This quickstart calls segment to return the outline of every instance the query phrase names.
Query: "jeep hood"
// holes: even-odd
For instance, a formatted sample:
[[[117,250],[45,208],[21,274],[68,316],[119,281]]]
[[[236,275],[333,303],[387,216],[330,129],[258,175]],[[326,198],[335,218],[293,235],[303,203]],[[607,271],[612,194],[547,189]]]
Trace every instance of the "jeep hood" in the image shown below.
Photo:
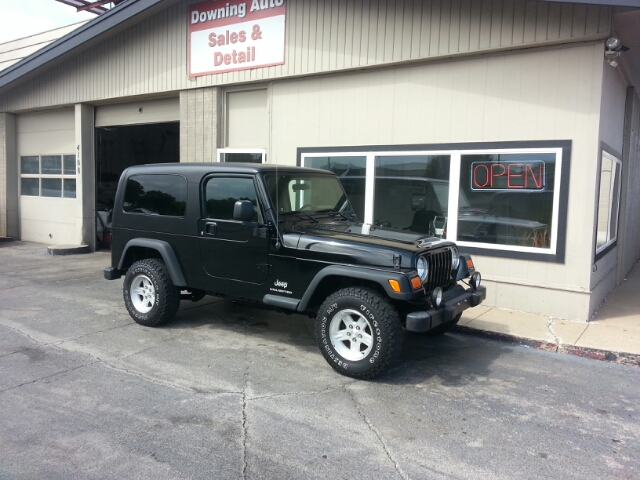
[[[413,258],[418,253],[435,248],[452,245],[452,242],[413,232],[349,222],[340,221],[328,223],[299,222],[289,225],[282,231],[286,247],[298,249],[298,257],[340,263],[384,267],[394,267],[394,257],[400,255],[400,268],[413,268]]]

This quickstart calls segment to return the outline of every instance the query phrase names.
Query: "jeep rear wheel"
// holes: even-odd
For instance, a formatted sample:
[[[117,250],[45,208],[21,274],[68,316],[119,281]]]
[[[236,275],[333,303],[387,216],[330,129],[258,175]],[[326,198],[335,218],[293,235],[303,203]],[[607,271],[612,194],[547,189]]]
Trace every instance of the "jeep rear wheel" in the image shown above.
[[[172,283],[166,267],[162,261],[155,259],[146,259],[135,262],[128,270],[124,280],[123,289],[123,295],[126,308],[134,321],[142,325],[151,327],[159,325],[173,318],[178,309],[180,301],[180,292]]]
[[[325,300],[318,313],[315,325],[316,340],[321,351],[326,360],[335,370],[344,375],[356,378],[371,378],[383,372],[401,353],[403,333],[397,312],[378,292],[365,288],[346,288],[333,294]]]

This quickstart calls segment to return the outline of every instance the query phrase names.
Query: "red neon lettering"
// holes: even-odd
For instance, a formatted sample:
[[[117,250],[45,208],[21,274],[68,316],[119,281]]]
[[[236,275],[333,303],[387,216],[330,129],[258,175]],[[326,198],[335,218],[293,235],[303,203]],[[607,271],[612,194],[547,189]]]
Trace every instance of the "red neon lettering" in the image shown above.
[[[491,167],[491,180],[490,185],[493,189],[494,183],[494,178],[499,177],[504,175],[506,171],[506,169],[503,165],[499,164],[492,164]],[[499,167],[502,169],[501,173],[497,174],[494,173],[494,167]]]
[[[512,168],[520,168],[524,165],[519,163],[515,163],[513,164],[509,164],[507,168],[507,188],[526,188],[527,184],[526,171],[525,169],[525,173],[512,173]],[[525,177],[524,185],[516,185],[512,184],[512,178],[516,178],[519,177]]]
[[[474,183],[477,188],[482,188],[486,187],[489,183],[489,171],[486,165],[484,164],[479,164],[474,167],[473,174],[473,179]],[[482,184],[479,183],[478,178],[477,172],[480,167],[484,169],[485,171],[485,182]]]
[[[544,163],[541,162],[539,165],[539,175],[537,180],[536,176],[530,164],[525,165],[525,175],[529,171],[531,172],[531,176],[535,185],[537,189],[542,189],[544,185]]]

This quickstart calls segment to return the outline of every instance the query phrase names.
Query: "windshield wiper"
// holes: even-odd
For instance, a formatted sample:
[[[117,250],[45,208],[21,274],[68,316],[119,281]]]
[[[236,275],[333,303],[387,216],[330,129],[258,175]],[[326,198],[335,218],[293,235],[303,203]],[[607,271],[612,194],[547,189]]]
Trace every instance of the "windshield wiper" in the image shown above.
[[[335,209],[326,209],[322,210],[319,210],[314,213],[320,214],[323,213],[331,213],[339,216],[348,221],[351,220],[350,218],[341,212]]]
[[[318,223],[318,220],[317,220],[310,215],[304,212],[297,210],[299,211],[292,211],[280,213],[279,216],[297,215],[298,217],[303,216],[315,223]]]

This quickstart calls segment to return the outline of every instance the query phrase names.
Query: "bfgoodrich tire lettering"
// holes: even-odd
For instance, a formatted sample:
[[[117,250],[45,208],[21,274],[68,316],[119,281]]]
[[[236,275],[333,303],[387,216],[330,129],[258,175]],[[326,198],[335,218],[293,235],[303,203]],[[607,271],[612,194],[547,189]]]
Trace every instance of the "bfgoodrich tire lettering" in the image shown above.
[[[162,261],[155,259],[144,259],[134,263],[128,270],[123,283],[123,295],[126,308],[133,320],[139,324],[152,327],[157,326],[173,318],[178,309],[180,301],[180,292],[172,283],[166,267]]]
[[[316,340],[321,351],[326,360],[335,370],[344,375],[356,378],[371,378],[383,372],[401,353],[403,333],[397,312],[382,296],[370,289],[353,287],[341,290],[328,297],[320,308],[315,323]]]

